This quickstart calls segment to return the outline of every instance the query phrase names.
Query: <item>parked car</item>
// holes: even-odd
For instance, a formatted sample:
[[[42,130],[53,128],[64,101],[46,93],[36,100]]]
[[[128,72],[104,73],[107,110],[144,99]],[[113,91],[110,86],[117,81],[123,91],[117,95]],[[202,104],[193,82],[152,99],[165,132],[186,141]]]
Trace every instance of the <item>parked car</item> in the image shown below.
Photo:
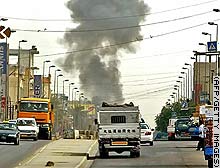
[[[146,123],[141,123],[141,142],[142,144],[147,143],[149,143],[151,147],[152,145],[153,147],[153,138],[154,140],[153,135],[154,129],[150,129],[152,128]]]
[[[13,143],[16,145],[19,145],[20,139],[20,134],[16,124],[10,123],[3,122],[5,123],[0,123],[0,142]]]
[[[154,140],[157,141],[164,140],[168,140],[168,133],[166,132],[157,132],[155,137]]]
[[[17,125],[20,132],[20,135],[21,139],[33,139],[35,141],[39,140],[38,139],[39,127],[37,125],[35,118],[17,118]]]

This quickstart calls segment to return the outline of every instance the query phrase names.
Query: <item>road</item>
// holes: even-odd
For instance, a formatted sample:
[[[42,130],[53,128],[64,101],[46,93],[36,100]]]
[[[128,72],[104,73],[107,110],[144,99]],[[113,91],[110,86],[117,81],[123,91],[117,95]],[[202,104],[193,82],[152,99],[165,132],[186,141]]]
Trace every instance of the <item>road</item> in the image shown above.
[[[98,158],[93,162],[92,168],[120,168],[207,168],[207,162],[204,158],[202,151],[196,151],[196,147],[197,143],[196,141],[155,141],[153,146],[149,146],[147,145],[141,146],[141,158],[130,158],[129,152],[125,152],[120,155],[114,152],[110,153],[110,157],[105,159]]]
[[[20,145],[17,146],[12,143],[0,143],[0,156],[1,154],[0,161],[0,167],[8,168],[12,168],[19,164],[22,161],[26,159],[32,155],[38,149],[49,143],[51,141],[45,140],[40,140],[36,141],[30,140],[20,140]]]

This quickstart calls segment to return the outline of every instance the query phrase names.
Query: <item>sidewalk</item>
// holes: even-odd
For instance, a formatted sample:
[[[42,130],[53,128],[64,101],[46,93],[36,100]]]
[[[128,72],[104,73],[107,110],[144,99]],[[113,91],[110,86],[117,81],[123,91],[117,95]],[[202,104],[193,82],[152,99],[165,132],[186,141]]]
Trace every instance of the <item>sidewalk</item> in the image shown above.
[[[90,156],[95,156],[95,155],[97,151],[97,140],[74,139],[61,139],[53,141],[41,149],[28,159],[24,162],[22,163],[18,166],[15,168],[44,168],[48,161],[50,161],[54,163],[54,167],[65,168],[87,168],[92,164],[93,160],[87,160],[87,154],[88,152]]]

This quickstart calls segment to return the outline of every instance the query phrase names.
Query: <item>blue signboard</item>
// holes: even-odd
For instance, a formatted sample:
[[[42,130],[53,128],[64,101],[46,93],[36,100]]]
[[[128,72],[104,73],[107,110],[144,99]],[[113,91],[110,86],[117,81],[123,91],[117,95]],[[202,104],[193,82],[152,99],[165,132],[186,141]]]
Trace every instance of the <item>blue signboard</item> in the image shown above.
[[[2,74],[6,74],[7,72],[7,43],[0,43],[0,58],[2,61],[1,60],[2,68]]]
[[[208,51],[212,52],[216,52],[217,50],[217,41],[210,41],[212,42],[207,42]]]
[[[40,98],[42,94],[42,79],[41,81],[42,76],[40,75],[34,75],[34,97],[36,97]]]

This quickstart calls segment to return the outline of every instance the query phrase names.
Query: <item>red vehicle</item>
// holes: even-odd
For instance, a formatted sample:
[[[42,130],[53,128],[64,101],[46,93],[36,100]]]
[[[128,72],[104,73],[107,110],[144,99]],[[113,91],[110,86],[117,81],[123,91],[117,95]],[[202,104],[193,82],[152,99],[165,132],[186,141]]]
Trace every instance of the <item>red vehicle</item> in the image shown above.
[[[167,126],[168,140],[175,140],[175,123],[177,120],[177,118],[172,118],[170,119],[169,120],[169,125]]]

